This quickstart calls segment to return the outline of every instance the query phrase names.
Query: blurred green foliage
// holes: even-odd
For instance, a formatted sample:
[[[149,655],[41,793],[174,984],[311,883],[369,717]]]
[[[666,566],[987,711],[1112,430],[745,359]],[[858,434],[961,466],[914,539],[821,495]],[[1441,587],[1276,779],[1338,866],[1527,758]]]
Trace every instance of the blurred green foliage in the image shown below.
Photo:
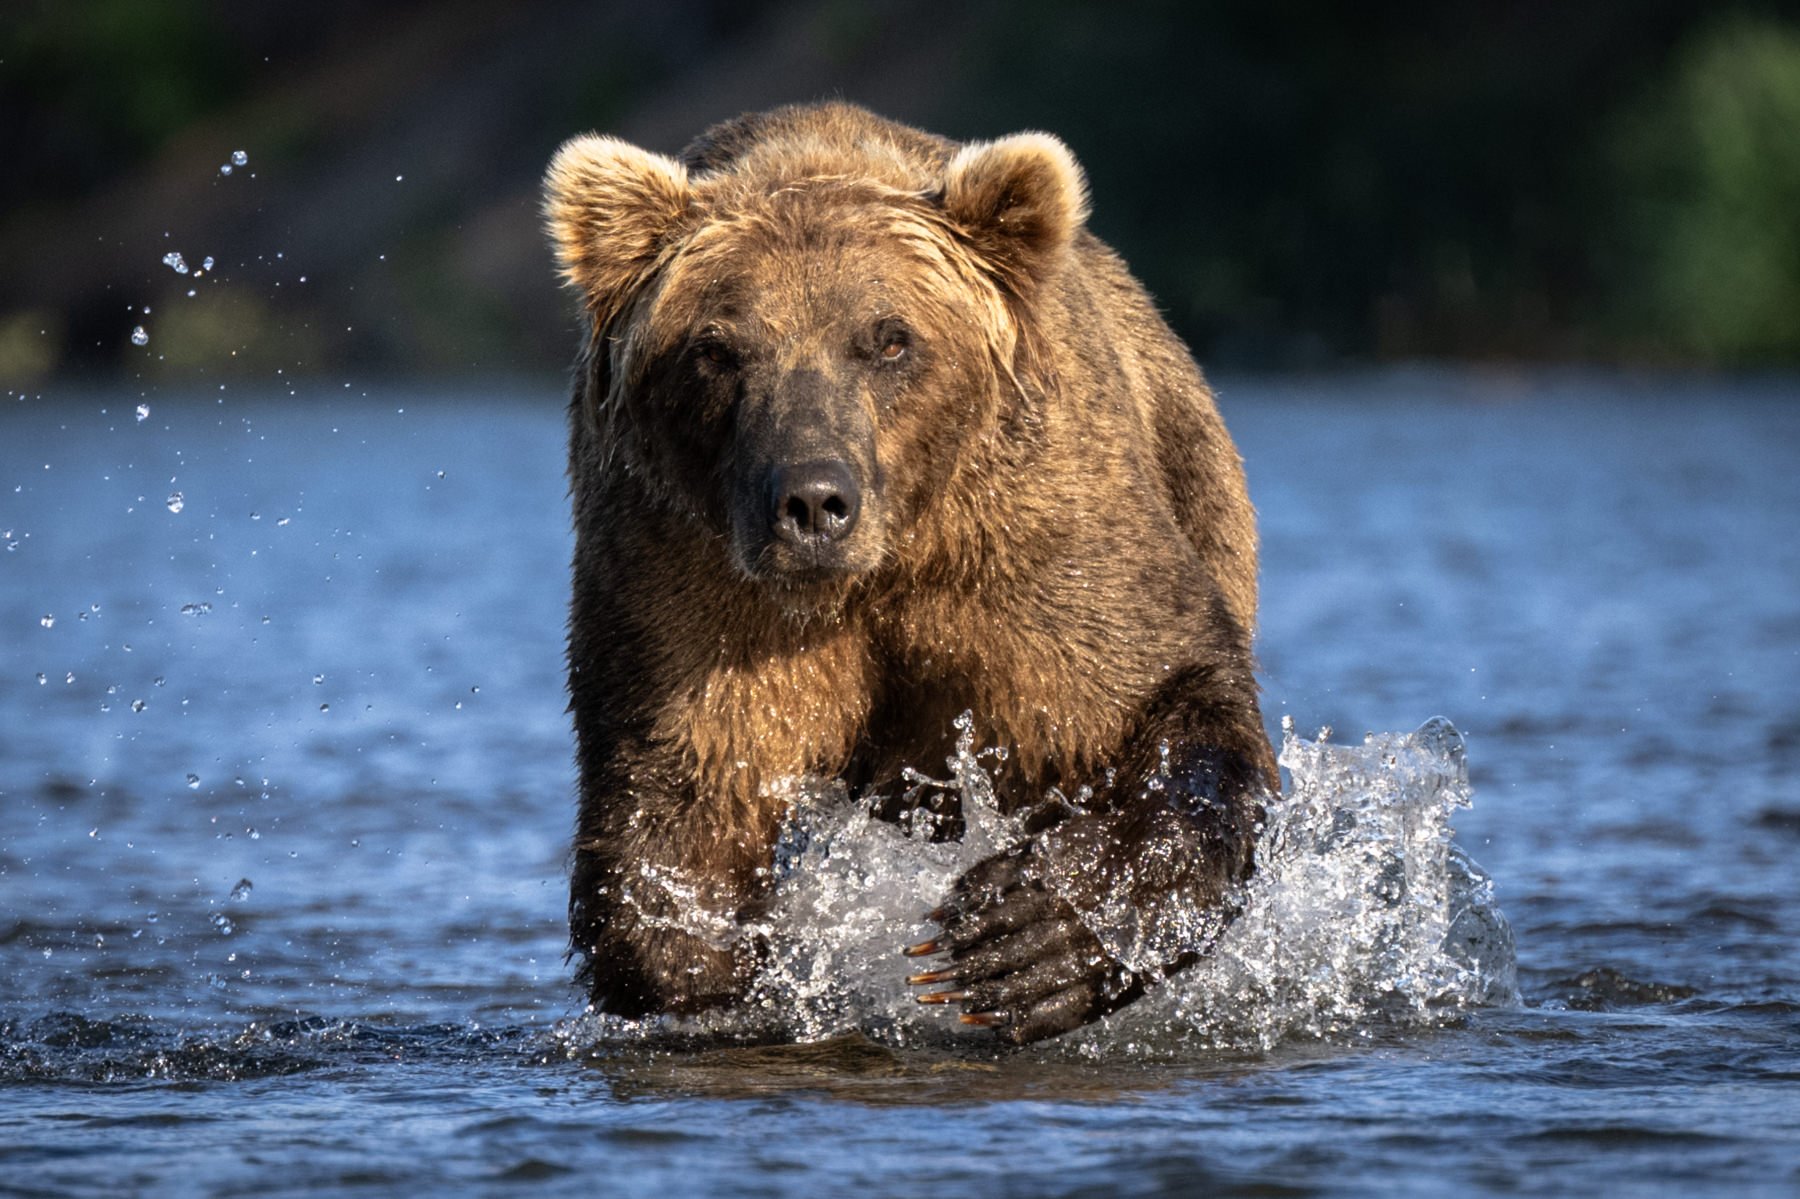
[[[1383,5],[1338,5],[1299,0],[1144,0],[1113,6],[1066,0],[1015,0],[993,6],[960,74],[975,82],[960,135],[1036,124],[1067,137],[1088,169],[1095,193],[1095,226],[1121,249],[1187,335],[1217,356],[1282,363],[1355,355],[1606,355],[1625,343],[1606,318],[1640,282],[1601,250],[1632,177],[1596,170],[1618,111],[1686,69],[1692,38],[1705,36],[1710,13],[1743,6],[1663,0],[1586,0],[1578,5],[1504,4],[1480,0],[1399,0]],[[1741,35],[1754,41],[1783,27],[1760,23]],[[1765,49],[1770,76],[1790,70]],[[1694,352],[1730,352],[1718,341]]]
[[[596,127],[672,152],[707,123],[745,109],[836,95],[961,139],[1048,128],[1072,145],[1093,186],[1095,230],[1117,246],[1208,363],[1289,366],[1424,355],[1741,363],[1800,362],[1800,22],[1761,0],[1587,0],[1575,5],[1429,0],[1350,6],[1319,0],[784,0],[522,0],[501,10],[477,0],[312,0],[15,0],[0,36],[0,248],[0,377],[142,360],[125,335],[150,306],[162,369],[185,369],[230,342],[228,371],[274,360],[317,368],[458,370],[536,365],[568,345],[567,300],[555,291],[536,216],[536,174],[562,137]],[[169,246],[216,246],[222,270],[198,287],[154,264]],[[251,151],[251,171],[221,183],[217,165],[240,145]],[[235,303],[201,304],[213,286],[249,291]]]
[[[231,52],[217,5],[199,0],[18,0],[7,17],[5,89],[36,119],[11,133],[51,175],[32,180],[33,187],[71,188],[97,181],[119,165],[151,153],[192,121],[238,96],[245,80],[242,59]]]
[[[1738,17],[1706,31],[1683,48],[1663,81],[1621,120],[1613,155],[1620,175],[1628,257],[1621,274],[1624,328],[1661,335],[1675,352],[1723,361],[1793,361],[1800,358],[1800,29],[1764,19]]]

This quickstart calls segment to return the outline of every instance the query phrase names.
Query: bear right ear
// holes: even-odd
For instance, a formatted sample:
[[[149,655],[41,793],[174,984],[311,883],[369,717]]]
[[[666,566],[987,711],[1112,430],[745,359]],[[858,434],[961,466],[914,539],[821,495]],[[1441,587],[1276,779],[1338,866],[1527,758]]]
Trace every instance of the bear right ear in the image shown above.
[[[609,136],[585,135],[565,142],[552,161],[545,176],[544,216],[561,271],[567,282],[581,290],[587,306],[602,323],[614,315],[631,288],[648,273],[692,199],[687,173],[680,163]]]

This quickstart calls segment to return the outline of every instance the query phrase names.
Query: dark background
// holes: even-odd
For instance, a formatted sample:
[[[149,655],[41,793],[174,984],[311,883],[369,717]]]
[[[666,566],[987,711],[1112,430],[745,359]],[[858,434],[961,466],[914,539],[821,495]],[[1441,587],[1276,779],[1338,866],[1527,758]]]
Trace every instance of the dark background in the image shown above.
[[[0,387],[19,389],[61,371],[175,379],[331,372],[433,374],[546,369],[570,356],[572,322],[537,225],[537,178],[561,139],[594,128],[670,153],[708,124],[745,109],[836,95],[962,140],[1044,127],[1070,143],[1091,177],[1096,231],[1119,247],[1208,365],[1285,368],[1428,357],[1731,366],[1788,365],[1800,358],[1800,19],[1789,5],[1670,0],[1352,5],[1294,0],[1111,4],[1020,0],[902,3],[792,2],[278,3],[273,0],[11,0],[0,26]],[[182,275],[161,261],[170,251],[214,271]]]

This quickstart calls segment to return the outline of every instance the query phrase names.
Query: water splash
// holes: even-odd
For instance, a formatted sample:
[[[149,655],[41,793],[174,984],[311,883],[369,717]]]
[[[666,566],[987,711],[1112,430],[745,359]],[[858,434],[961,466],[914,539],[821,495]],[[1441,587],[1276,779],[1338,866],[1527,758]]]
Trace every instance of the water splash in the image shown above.
[[[1513,937],[1486,874],[1453,843],[1452,814],[1471,803],[1464,740],[1449,721],[1436,717],[1411,734],[1372,734],[1356,747],[1305,739],[1286,728],[1280,761],[1292,780],[1287,793],[1267,805],[1267,824],[1243,915],[1226,933],[1210,957],[1118,1019],[1120,1033],[1154,1042],[1160,1033],[1209,1046],[1266,1049],[1284,1038],[1351,1036],[1381,1024],[1434,1023],[1470,1006],[1517,1002]]]
[[[849,803],[841,782],[809,780],[792,784],[791,814],[776,856],[774,898],[767,915],[753,930],[766,939],[769,950],[752,999],[764,1013],[779,1014],[788,1036],[811,1041],[857,1028],[900,1043],[940,1035],[942,1020],[928,1020],[905,985],[900,946],[931,934],[922,917],[968,868],[1024,838],[1017,823],[1000,812],[986,758],[994,766],[1006,758],[1003,748],[976,749],[973,719],[966,713],[956,721],[957,741],[943,780],[908,769],[904,807],[915,813],[927,812],[934,792],[959,797],[966,828],[960,842],[935,842],[869,813],[866,805]]]
[[[1340,746],[1286,732],[1280,760],[1292,779],[1287,793],[1270,801],[1255,875],[1244,892],[1244,914],[1228,928],[1208,958],[1108,1020],[1049,1043],[1062,1053],[1156,1057],[1202,1049],[1265,1050],[1288,1037],[1355,1037],[1381,1025],[1435,1023],[1471,1006],[1517,1001],[1512,936],[1486,875],[1454,845],[1451,814],[1471,801],[1463,739],[1448,721],[1435,719],[1411,734],[1372,734],[1361,746]],[[686,1021],[590,1016],[566,1026],[561,1037],[572,1048],[650,1035],[749,1036],[815,1040],[857,1030],[896,1045],[990,1043],[962,1032],[949,1012],[920,1008],[905,985],[900,946],[934,931],[921,920],[961,873],[1024,835],[997,807],[990,766],[1003,752],[976,749],[973,722],[964,716],[944,780],[908,772],[914,802],[937,790],[960,798],[967,829],[961,842],[930,842],[851,803],[841,782],[802,779],[786,785],[790,813],[775,861],[772,898],[765,917],[741,931],[764,938],[768,949],[748,1005]]]

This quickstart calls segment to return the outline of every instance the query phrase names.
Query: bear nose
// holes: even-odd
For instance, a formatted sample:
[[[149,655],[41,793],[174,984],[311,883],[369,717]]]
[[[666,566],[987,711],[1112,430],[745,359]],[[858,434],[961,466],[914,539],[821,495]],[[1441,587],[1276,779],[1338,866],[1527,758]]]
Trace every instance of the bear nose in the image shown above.
[[[797,544],[830,542],[842,539],[854,528],[860,509],[860,489],[848,464],[840,460],[823,460],[776,468],[771,477],[772,518],[775,534],[783,540]]]

